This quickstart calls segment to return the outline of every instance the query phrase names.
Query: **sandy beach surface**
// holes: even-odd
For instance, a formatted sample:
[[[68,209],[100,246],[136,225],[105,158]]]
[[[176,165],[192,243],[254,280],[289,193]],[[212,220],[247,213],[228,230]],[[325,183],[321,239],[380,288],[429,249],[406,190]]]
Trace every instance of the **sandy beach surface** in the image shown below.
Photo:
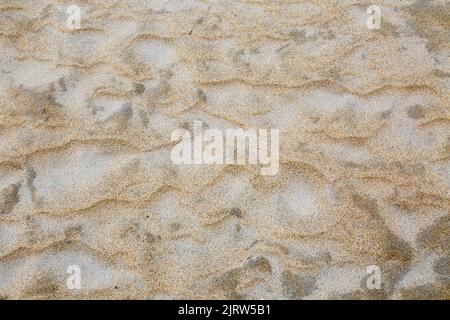
[[[91,0],[1,0],[0,5],[0,299],[450,299],[450,197],[450,1],[262,0],[116,0],[109,1]],[[194,121],[201,121],[205,128],[279,129],[279,171],[273,175],[261,175],[260,165],[211,164],[175,165],[171,159],[172,133],[181,127],[191,133]],[[369,28],[370,5],[380,8],[380,28]]]

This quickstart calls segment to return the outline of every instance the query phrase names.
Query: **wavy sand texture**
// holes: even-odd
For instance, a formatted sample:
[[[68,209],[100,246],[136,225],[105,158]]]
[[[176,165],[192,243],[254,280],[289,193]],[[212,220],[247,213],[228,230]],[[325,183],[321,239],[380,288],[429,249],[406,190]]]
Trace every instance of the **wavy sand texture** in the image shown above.
[[[143,299],[179,298],[304,299],[348,298],[365,299],[449,299],[450,173],[450,1],[262,0],[163,0],[77,1],[81,9],[81,30],[70,30],[66,25],[68,0],[1,0],[0,11],[0,299],[132,298]],[[173,165],[170,159],[172,130],[188,127],[195,119],[217,128],[280,128],[280,172],[274,176],[262,176],[255,166]],[[383,10],[380,30],[368,30],[366,8],[375,3]],[[81,290],[71,290],[66,285],[69,265],[79,265],[82,273]],[[372,265],[381,267],[381,289],[368,290],[366,267]]]

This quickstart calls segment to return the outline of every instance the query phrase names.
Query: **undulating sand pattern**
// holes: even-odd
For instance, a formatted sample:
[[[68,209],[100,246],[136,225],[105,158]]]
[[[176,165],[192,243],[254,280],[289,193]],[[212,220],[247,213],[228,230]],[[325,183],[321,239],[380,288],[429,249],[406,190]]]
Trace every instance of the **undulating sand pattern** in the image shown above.
[[[127,0],[106,1],[100,0],[0,0],[0,299],[378,299],[450,299],[450,253],[450,1],[264,0]],[[261,175],[259,165],[173,165],[171,133],[178,128],[191,129],[195,119],[212,128],[276,128],[280,130],[280,165],[278,175]],[[68,29],[66,8],[73,3],[81,8],[81,29]],[[381,7],[381,29],[370,30],[366,24],[370,4]],[[381,268],[381,289],[368,288],[368,266]],[[81,289],[68,288],[69,266],[81,267]]]

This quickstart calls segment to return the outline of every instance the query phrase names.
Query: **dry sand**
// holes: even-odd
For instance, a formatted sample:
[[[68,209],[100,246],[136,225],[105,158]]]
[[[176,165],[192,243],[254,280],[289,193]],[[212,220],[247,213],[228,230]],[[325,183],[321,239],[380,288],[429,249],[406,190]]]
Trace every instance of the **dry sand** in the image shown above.
[[[1,0],[0,11],[0,299],[137,298],[345,299],[449,299],[450,123],[450,1],[358,1],[354,0],[268,1],[203,1],[199,0],[125,1]],[[195,119],[215,128],[278,128],[280,132],[280,170],[276,176],[262,176],[256,165],[173,165],[170,158],[172,130],[189,127]],[[66,6],[75,3],[81,8],[81,30],[71,30],[66,25]],[[368,30],[366,8],[377,3],[382,11],[381,30]],[[81,290],[67,288],[67,268],[73,264],[81,268]],[[381,271],[381,289],[367,289],[367,266],[378,265]]]

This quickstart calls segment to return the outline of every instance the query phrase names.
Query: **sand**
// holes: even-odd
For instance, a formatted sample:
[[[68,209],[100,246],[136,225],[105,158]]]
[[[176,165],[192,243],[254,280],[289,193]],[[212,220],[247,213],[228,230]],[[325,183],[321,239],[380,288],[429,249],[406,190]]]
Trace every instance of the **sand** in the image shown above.
[[[0,299],[449,299],[450,127],[450,6],[448,1],[367,1],[345,0],[275,1],[173,1],[73,1],[51,0],[33,1],[1,0],[0,13]],[[263,176],[256,165],[173,165],[171,133],[180,128],[189,129],[196,120],[211,128],[280,129],[279,171],[275,176]],[[368,6],[375,4],[381,8],[381,29],[369,30],[366,24]],[[76,3],[81,9],[80,29],[67,28],[67,5]],[[367,268],[376,265],[380,271],[380,288],[370,288]],[[80,288],[71,288],[75,267],[80,267]]]

